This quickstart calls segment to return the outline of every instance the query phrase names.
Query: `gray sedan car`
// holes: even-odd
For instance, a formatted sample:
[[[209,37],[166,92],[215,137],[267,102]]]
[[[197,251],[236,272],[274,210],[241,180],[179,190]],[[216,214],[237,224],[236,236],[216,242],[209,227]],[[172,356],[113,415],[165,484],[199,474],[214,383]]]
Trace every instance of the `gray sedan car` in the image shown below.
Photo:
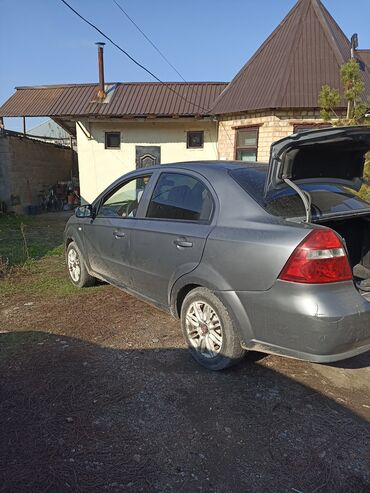
[[[370,127],[350,127],[315,130],[293,135],[274,144],[269,164],[234,162],[199,162],[171,164],[139,169],[118,179],[91,204],[80,207],[69,221],[65,231],[66,257],[70,279],[78,287],[90,286],[97,279],[103,280],[165,310],[181,320],[182,331],[193,356],[201,365],[213,370],[220,370],[238,362],[248,349],[318,362],[330,362],[350,357],[370,349],[370,194],[364,171],[366,153],[370,148]]]

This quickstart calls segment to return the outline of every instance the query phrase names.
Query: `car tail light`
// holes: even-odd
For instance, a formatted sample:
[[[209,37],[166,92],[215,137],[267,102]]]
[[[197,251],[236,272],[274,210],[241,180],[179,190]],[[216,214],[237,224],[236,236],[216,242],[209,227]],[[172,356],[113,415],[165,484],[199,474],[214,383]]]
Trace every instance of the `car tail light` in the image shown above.
[[[329,283],[343,281],[352,280],[352,273],[343,243],[333,230],[313,230],[295,250],[291,256],[280,274],[279,279],[292,282],[312,284]]]

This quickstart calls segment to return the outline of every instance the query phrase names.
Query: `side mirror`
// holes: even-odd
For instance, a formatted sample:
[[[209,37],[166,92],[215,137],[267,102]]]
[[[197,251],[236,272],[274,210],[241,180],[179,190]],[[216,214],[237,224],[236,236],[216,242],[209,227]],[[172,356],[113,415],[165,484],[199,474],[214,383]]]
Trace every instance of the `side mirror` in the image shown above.
[[[75,216],[79,218],[93,218],[94,216],[94,209],[91,204],[87,204],[76,208],[75,212]]]

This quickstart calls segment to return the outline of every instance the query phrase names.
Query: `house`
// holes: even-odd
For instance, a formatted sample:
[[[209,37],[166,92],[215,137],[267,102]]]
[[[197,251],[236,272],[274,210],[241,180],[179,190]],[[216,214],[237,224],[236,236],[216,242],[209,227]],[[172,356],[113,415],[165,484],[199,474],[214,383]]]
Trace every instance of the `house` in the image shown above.
[[[59,126],[57,123],[50,119],[48,120],[36,126],[31,129],[27,129],[26,134],[34,138],[37,138],[42,141],[55,143],[63,145],[71,145],[71,135]]]
[[[321,88],[324,84],[340,89],[340,66],[351,57],[351,44],[320,0],[299,0],[285,18],[229,84],[221,82],[173,83],[105,83],[103,67],[103,46],[99,46],[99,84],[75,84],[35,87],[17,87],[15,93],[0,109],[0,117],[23,116],[48,116],[77,139],[81,193],[84,200],[90,202],[113,180],[136,167],[179,161],[218,159],[268,160],[271,142],[302,129],[325,124],[320,118],[318,99]],[[367,94],[370,94],[370,50],[359,50],[354,54],[362,63]],[[344,101],[337,110],[340,114],[346,112]]]
[[[0,108],[0,116],[48,116],[73,136],[77,136],[77,141],[81,194],[84,201],[90,202],[107,186],[116,178],[137,167],[176,161],[208,160],[218,158],[217,143],[217,121],[206,113],[227,84],[218,82],[180,83],[112,83],[106,84],[101,80],[99,84],[87,84],[32,87],[18,87],[15,94]],[[99,90],[103,93],[103,97],[98,97]]]
[[[320,0],[299,0],[285,18],[228,85],[213,105],[211,112],[217,116],[219,121],[218,148],[220,159],[241,159],[265,161],[269,159],[270,145],[275,141],[297,131],[325,124],[320,115],[318,100],[322,86],[326,84],[337,89],[341,89],[340,67],[351,58],[351,43]],[[363,62],[366,95],[370,95],[370,50],[358,50],[355,56]],[[343,100],[336,113],[345,116],[346,105]]]

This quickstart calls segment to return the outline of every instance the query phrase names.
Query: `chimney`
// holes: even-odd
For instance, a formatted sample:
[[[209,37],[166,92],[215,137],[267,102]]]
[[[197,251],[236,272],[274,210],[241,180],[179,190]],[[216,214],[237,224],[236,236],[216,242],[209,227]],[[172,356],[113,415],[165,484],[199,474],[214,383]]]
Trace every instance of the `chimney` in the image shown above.
[[[106,95],[105,91],[104,70],[103,48],[105,44],[104,42],[96,42],[98,43],[94,43],[98,46],[98,55],[99,77],[99,83],[98,98],[102,100],[104,99]]]

